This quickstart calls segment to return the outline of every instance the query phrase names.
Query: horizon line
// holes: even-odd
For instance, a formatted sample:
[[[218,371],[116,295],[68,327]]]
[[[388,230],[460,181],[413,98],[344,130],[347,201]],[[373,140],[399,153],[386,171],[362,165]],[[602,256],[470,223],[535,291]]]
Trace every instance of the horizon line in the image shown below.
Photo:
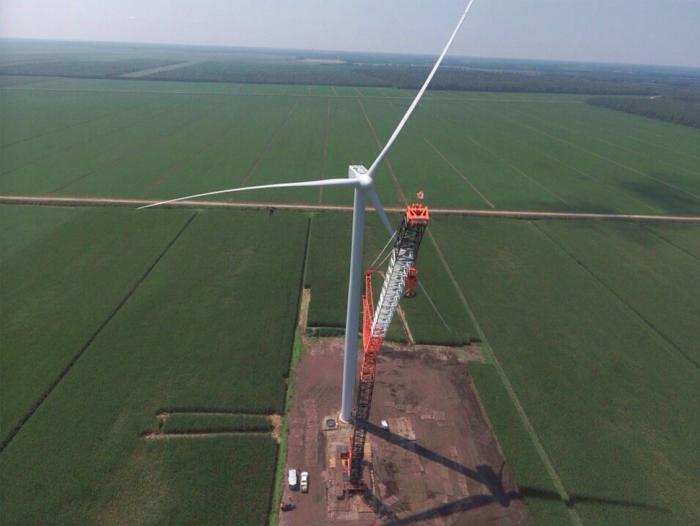
[[[311,52],[328,54],[333,53],[369,55],[385,55],[401,57],[434,57],[438,54],[386,51],[372,51],[329,49],[297,48],[291,47],[287,48],[226,44],[148,42],[112,40],[70,39],[43,37],[30,37],[4,36],[0,35],[0,41],[30,41],[87,44],[103,44],[153,46],[151,47],[165,46],[181,48],[201,48],[258,51]],[[596,61],[564,59],[526,58],[495,56],[480,56],[453,54],[445,58],[487,61],[488,60],[510,62],[589,65],[608,66],[625,66],[696,70],[700,71],[700,65],[665,64],[633,62]]]

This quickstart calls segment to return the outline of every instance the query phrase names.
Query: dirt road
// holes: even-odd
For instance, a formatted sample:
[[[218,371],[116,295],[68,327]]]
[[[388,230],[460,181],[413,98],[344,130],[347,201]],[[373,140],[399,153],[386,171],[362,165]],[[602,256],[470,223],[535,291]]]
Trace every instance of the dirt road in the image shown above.
[[[623,220],[656,221],[700,223],[700,215],[683,216],[679,215],[665,215],[565,212],[513,210],[491,210],[448,208],[430,208],[431,215],[450,215],[480,217],[495,217],[519,219],[563,219],[586,220]],[[130,207],[134,208],[159,202],[159,199],[136,199],[83,196],[52,196],[0,195],[0,204],[78,207]],[[232,202],[188,200],[162,206],[172,208],[228,208],[251,209],[269,209],[307,211],[331,211],[352,212],[352,206],[309,204],[296,204],[253,202]],[[403,208],[385,207],[388,213],[403,213]],[[367,211],[374,211],[371,207]]]

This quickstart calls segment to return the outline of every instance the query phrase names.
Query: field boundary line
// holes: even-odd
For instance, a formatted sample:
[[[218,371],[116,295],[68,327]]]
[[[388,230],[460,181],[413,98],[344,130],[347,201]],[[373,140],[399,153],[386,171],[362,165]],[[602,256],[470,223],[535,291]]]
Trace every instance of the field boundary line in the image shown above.
[[[532,223],[528,223],[546,238],[578,266],[580,267],[602,287],[615,297],[615,299],[638,318],[642,323],[648,327],[689,362],[698,369],[700,369],[700,363],[682,349],[636,309],[629,304],[623,297],[604,281],[592,270],[583,262],[578,260],[566,247],[544,230]]]
[[[468,184],[470,188],[476,192],[479,196],[490,208],[495,209],[495,205],[483,195],[473,183],[464,175],[462,171],[457,168],[444,154],[444,153],[437,148],[427,137],[424,137],[424,141],[451,167],[453,171],[457,174]]]
[[[195,439],[218,438],[226,437],[231,438],[239,436],[258,436],[271,435],[272,431],[256,431],[250,430],[248,431],[191,431],[185,432],[181,431],[175,432],[166,432],[158,433],[152,432],[142,435],[142,439],[150,441],[181,439]]]
[[[217,138],[211,141],[206,141],[187,157],[181,158],[167,165],[158,175],[155,179],[150,181],[144,192],[145,195],[151,194],[154,190],[158,188],[168,179],[172,176],[180,173],[193,163],[202,158],[205,154],[212,153],[218,146],[227,141],[227,134],[238,126],[239,122],[235,119],[230,119],[222,126],[216,130]],[[193,121],[187,122],[186,126],[190,126],[202,119],[197,119]],[[241,107],[236,107],[234,114],[239,114],[241,111]],[[221,109],[221,106],[215,106],[213,110]],[[206,116],[210,115],[213,111],[207,111]]]
[[[203,119],[212,113],[215,108],[208,108],[200,115],[190,119],[180,120],[171,127],[157,135],[149,137],[146,141],[137,141],[138,147],[142,150],[155,147],[169,140],[180,132],[186,127]],[[99,170],[114,164],[126,157],[133,156],[133,152],[127,150],[116,155],[103,160],[99,162],[92,167],[58,186],[52,189],[49,193],[54,193],[63,190],[80,181],[99,174]],[[156,111],[156,115],[167,112],[170,108],[182,106],[182,104],[174,104],[160,110]],[[118,132],[132,127],[134,123],[118,128]],[[135,122],[140,122],[148,119],[152,119],[154,115],[149,115],[142,119],[139,119]],[[133,141],[128,141],[129,146],[133,144]]]
[[[673,184],[663,181],[637,169],[598,153],[583,147],[565,139],[553,135],[546,131],[534,126],[520,122],[516,120],[508,119],[511,122],[517,123],[522,126],[537,132],[557,141],[568,145],[595,157],[602,160],[622,168],[628,171],[652,180],[664,186],[671,188],[688,195],[699,201],[700,201],[700,196],[692,192],[679,187]]]
[[[619,187],[613,185],[600,178],[596,177],[589,173],[581,170],[575,166],[568,163],[549,153],[541,147],[537,147],[536,151],[541,155],[567,168],[572,170],[596,183],[611,189],[626,198],[634,201],[653,212],[659,211],[648,203],[640,199],[629,192]],[[502,120],[512,123],[517,122],[507,118],[489,108],[486,110]],[[513,140],[532,150],[536,150],[520,139]]]
[[[514,110],[535,120],[553,127],[558,128],[572,134],[585,136],[607,145],[620,150],[629,152],[638,157],[641,153],[640,151],[631,147],[619,145],[588,132],[582,131],[575,131],[568,127],[558,123],[553,122],[543,119],[524,110],[515,108]],[[674,169],[682,171],[694,177],[698,176],[699,172],[694,172],[684,167],[677,166],[664,160],[658,159],[656,160]],[[657,147],[660,145],[651,142],[651,146]],[[682,155],[677,153],[674,155]]]
[[[12,87],[0,87],[0,91],[30,91],[69,92],[112,93],[174,95],[230,96],[275,97],[324,98],[328,96],[323,94],[285,93],[245,92],[203,92],[176,90],[135,90],[101,89],[28,88]],[[431,97],[425,102],[473,102],[495,104],[507,103],[520,104],[526,103],[541,104],[554,104],[577,105],[584,104],[584,101],[574,100],[569,101],[561,100],[531,100],[513,99],[489,100],[477,97],[468,98],[452,97]],[[410,95],[401,96],[397,95],[393,96],[365,95],[360,94],[364,98],[370,100],[385,100],[410,101]],[[203,81],[202,84],[213,84],[226,85],[237,88],[250,83],[235,83],[231,82],[219,83],[212,81]],[[86,80],[81,77],[48,77],[45,82],[60,80]],[[108,78],[92,78],[88,80],[102,80],[117,81],[122,80],[141,81],[141,79],[128,79],[120,77],[112,77]],[[159,79],[142,79],[151,82],[190,82],[188,81],[174,81]],[[348,95],[337,94],[337,98],[354,99],[357,95],[346,94]],[[364,86],[369,89],[375,89],[379,86]],[[461,91],[455,93],[468,93],[468,91]],[[21,85],[36,84],[34,83],[26,83]],[[578,94],[563,94],[574,96]],[[531,94],[538,95],[537,91]],[[314,86],[327,86],[320,84]]]
[[[258,154],[251,164],[244,173],[238,185],[239,188],[244,187],[248,181],[252,178],[262,160],[265,155],[276,141],[278,136],[287,124],[291,116],[295,111],[300,103],[296,100],[290,107],[288,111],[284,117],[266,138],[265,142]],[[235,197],[230,197],[229,200],[233,201]]]
[[[331,114],[331,102],[328,98],[327,104],[326,119],[325,117],[322,148],[322,152],[320,172],[320,178],[325,179],[326,166],[327,162],[327,151],[329,138]],[[323,185],[319,189],[319,195],[318,204],[322,203],[323,193]]]
[[[152,75],[184,68],[204,62],[204,60],[191,60],[162,66],[143,69],[128,72],[116,76],[125,79],[137,79],[144,78],[147,80],[159,80],[156,78],[147,78]]]
[[[429,229],[427,233],[433,245],[469,317],[484,345],[481,347],[486,359],[495,369],[503,386],[515,408],[525,429],[531,440],[560,497],[561,502],[566,508],[575,526],[583,526],[583,523],[575,508],[575,504],[566,489],[523,407],[506,373],[495,354],[486,334],[479,323],[473,311],[435,238]]]
[[[583,522],[574,507],[574,503],[566,490],[541,442],[503,368],[495,355],[486,335],[476,317],[450,267],[430,229],[427,233],[464,307],[483,343],[482,350],[490,362],[495,368],[501,381],[517,411],[525,428],[549,474],[562,502],[566,507],[575,526],[583,526]],[[387,167],[399,190],[404,202],[407,203],[404,193],[388,159],[386,159]],[[382,147],[372,127],[372,130],[380,148]],[[365,112],[368,123],[371,128],[371,123]]]
[[[498,210],[443,208],[431,207],[429,212],[433,215],[514,219],[515,220],[534,220],[545,219],[574,220],[626,221],[691,223],[700,223],[700,216],[627,214],[621,213],[571,212],[531,211],[523,210]],[[11,205],[60,207],[137,207],[160,202],[154,199],[141,199],[80,196],[26,195],[0,195],[0,204]],[[263,202],[237,202],[186,200],[165,205],[160,208],[226,208],[260,210],[274,209],[304,212],[351,212],[353,207],[342,205],[330,205]],[[388,206],[384,209],[389,213],[402,213],[405,208]],[[372,207],[367,207],[366,211],[371,213],[375,212]]]
[[[292,345],[286,379],[286,386],[283,411],[280,416],[277,455],[268,508],[268,520],[266,521],[269,526],[277,526],[279,522],[279,505],[283,496],[284,471],[287,456],[288,444],[288,415],[291,399],[293,395],[296,381],[296,376],[294,368],[304,351],[303,334],[300,323],[303,319],[305,324],[306,316],[301,309],[308,309],[308,303],[304,305],[305,290],[309,291],[308,295],[310,300],[311,289],[305,289],[306,276],[308,268],[310,253],[310,247],[312,238],[313,218],[308,218],[306,236],[300,276],[297,313],[294,324]]]
[[[101,113],[88,119],[48,130],[37,134],[0,145],[0,149],[3,150],[12,146],[44,137],[56,133],[62,133],[67,130],[97,121],[110,116],[117,111],[128,111],[141,109],[145,106],[148,106],[157,102],[157,98],[156,100],[146,102],[124,110],[104,111]]]
[[[30,408],[2,441],[0,444],[0,453],[2,453],[29,420],[58,385],[65,377],[85,352],[92,344],[102,331],[119,312],[154,269],[194,220],[198,214],[196,211],[184,224],[177,233],[170,241],[112,311],[102,322],[95,331],[61,371],[54,381],[48,386]]]
[[[678,245],[661,234],[651,229],[648,225],[642,224],[641,226],[647,231],[654,236],[662,240],[662,241],[696,261],[700,262],[700,257],[699,257],[682,247]]]
[[[491,149],[485,146],[479,141],[474,138],[471,134],[465,134],[465,138],[470,142],[485,151],[499,163],[505,166],[519,175],[527,179],[562,203],[568,205],[566,200],[555,192],[548,188],[539,181],[527,173],[510,160],[507,159]],[[466,106],[472,107],[471,103]],[[444,115],[440,117],[444,120]]]
[[[181,106],[181,103],[173,103],[159,109],[155,109],[153,114],[149,114],[145,116],[142,115],[120,126],[115,127],[100,133],[93,134],[89,139],[81,142],[77,142],[61,147],[54,147],[47,148],[43,154],[33,157],[30,161],[26,162],[19,166],[0,172],[0,176],[4,176],[12,173],[18,170],[34,165],[50,158],[55,154],[68,152],[79,147],[84,147],[97,139],[102,139],[116,133],[120,132],[148,119],[152,119],[154,115],[162,113],[173,107]],[[150,111],[157,102],[157,100],[143,105],[139,108],[131,108],[138,109],[142,111]]]

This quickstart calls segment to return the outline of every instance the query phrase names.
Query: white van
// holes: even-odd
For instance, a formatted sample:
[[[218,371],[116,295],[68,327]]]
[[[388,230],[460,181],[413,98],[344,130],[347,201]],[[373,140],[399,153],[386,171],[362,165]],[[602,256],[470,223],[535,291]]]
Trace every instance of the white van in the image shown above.
[[[308,485],[308,472],[304,471],[301,474],[300,484],[301,492],[303,493],[307,493],[309,488]]]
[[[297,472],[297,470],[292,468],[293,469],[289,469],[288,474],[288,483],[289,489],[294,490],[296,490],[298,485]]]

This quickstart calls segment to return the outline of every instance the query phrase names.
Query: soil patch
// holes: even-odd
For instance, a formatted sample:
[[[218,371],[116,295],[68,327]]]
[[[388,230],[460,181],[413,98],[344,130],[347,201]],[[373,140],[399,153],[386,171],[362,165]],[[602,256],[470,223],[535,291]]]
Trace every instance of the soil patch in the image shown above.
[[[306,352],[296,368],[296,389],[289,408],[289,437],[286,467],[309,472],[309,493],[301,493],[285,487],[282,501],[295,503],[295,510],[280,513],[280,526],[401,524],[470,525],[500,524],[519,525],[527,523],[527,513],[494,435],[483,412],[468,372],[468,363],[481,358],[478,348],[457,349],[399,344],[386,344],[380,353],[365,457],[368,464],[365,475],[370,491],[363,495],[338,499],[341,467],[337,453],[347,442],[350,427],[341,424],[330,428],[327,423],[328,418],[338,419],[342,373],[342,338],[305,338]],[[388,422],[388,430],[382,427],[381,420]]]

